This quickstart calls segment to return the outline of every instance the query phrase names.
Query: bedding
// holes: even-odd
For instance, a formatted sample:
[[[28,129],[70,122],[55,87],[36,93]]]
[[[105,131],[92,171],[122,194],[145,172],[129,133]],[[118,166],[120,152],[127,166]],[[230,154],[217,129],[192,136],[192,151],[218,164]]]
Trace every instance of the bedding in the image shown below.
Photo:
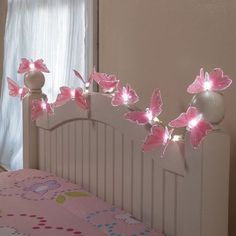
[[[53,236],[65,236],[69,235],[90,236],[102,236],[106,235],[113,236],[137,236],[141,235],[156,236],[163,236],[162,233],[154,231],[144,224],[140,222],[124,211],[101,200],[89,193],[85,191],[80,187],[68,181],[46,172],[30,169],[26,169],[16,171],[0,173],[0,236],[40,236],[44,235]]]

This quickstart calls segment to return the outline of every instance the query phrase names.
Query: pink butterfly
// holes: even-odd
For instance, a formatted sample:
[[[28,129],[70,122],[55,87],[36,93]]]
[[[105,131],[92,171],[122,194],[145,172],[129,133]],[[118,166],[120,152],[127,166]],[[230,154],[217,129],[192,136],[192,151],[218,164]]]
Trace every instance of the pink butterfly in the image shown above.
[[[153,125],[150,132],[147,136],[142,147],[142,150],[145,151],[149,151],[155,148],[157,148],[161,146],[164,146],[163,152],[162,153],[162,157],[172,137],[172,132],[173,134],[174,129],[168,130],[168,129],[166,126],[165,128],[161,126],[157,125]]]
[[[150,108],[146,108],[146,111],[133,111],[127,112],[124,116],[124,118],[130,121],[135,122],[138,124],[143,125],[144,125],[148,123],[152,124],[156,122],[157,117],[161,114],[162,110],[162,105],[163,105],[160,91],[159,89],[155,89],[152,95],[151,100]]]
[[[45,62],[41,59],[39,59],[35,61],[34,62],[29,60],[25,58],[22,58],[21,61],[18,71],[18,73],[23,74],[21,73],[25,73],[31,71],[39,71],[49,73],[49,71],[45,64],[42,62]]]
[[[64,86],[62,87],[60,87],[60,94],[58,94],[55,104],[56,107],[60,106],[66,103],[71,100],[75,100],[76,104],[81,108],[85,110],[88,109],[88,106],[86,98],[83,93],[83,90],[80,88],[71,89],[71,88]]]
[[[135,90],[132,89],[128,83],[125,87],[121,87],[119,83],[118,82],[117,91],[115,93],[113,98],[112,99],[111,104],[114,106],[126,105],[130,105],[135,103],[138,102],[139,98],[135,91]]]
[[[74,70],[73,70],[76,77],[78,77],[82,82],[84,84],[85,92],[88,92],[89,89],[92,84],[93,78],[90,76],[88,80],[89,81],[85,81],[82,76],[78,71]]]
[[[14,81],[9,78],[7,78],[9,93],[9,95],[14,97],[19,96],[20,96],[21,101],[29,91],[30,90],[26,87],[20,88],[18,84]]]
[[[186,113],[181,113],[180,116],[173,120],[169,123],[169,126],[178,128],[181,127],[186,127],[188,128],[186,129],[190,131],[190,141],[193,147],[196,148],[199,146],[202,140],[212,129],[212,125],[204,119],[202,114],[200,113],[196,107],[189,107]]]
[[[119,81],[116,77],[115,75],[108,75],[104,73],[95,72],[97,71],[94,69],[90,77],[90,79],[96,81],[103,90],[105,92],[113,92],[116,87]]]
[[[44,99],[37,99],[32,101],[31,118],[33,120],[35,120],[42,115],[43,115],[44,110],[45,111],[50,115],[54,114],[54,109],[53,104],[48,103],[47,97],[44,101]]]
[[[223,90],[227,88],[231,85],[232,81],[227,75],[223,75],[223,73],[222,69],[218,68],[216,68],[209,74],[206,72],[204,75],[204,71],[202,67],[200,70],[200,75],[198,75],[193,83],[187,88],[187,92],[191,94],[199,93],[205,91],[209,90],[212,91],[219,91]]]

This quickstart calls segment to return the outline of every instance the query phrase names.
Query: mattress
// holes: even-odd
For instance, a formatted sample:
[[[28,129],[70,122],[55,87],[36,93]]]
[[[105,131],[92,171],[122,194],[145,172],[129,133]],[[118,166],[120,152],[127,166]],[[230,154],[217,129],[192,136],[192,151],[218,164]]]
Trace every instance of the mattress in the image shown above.
[[[37,170],[26,169],[17,171],[0,173],[0,236],[53,236],[65,236],[69,235],[90,236],[102,236],[106,235],[113,236],[137,236],[141,235],[158,236],[163,236],[162,233],[154,231],[144,224],[140,222],[124,211],[101,200],[74,184],[61,178],[56,177],[51,174]]]

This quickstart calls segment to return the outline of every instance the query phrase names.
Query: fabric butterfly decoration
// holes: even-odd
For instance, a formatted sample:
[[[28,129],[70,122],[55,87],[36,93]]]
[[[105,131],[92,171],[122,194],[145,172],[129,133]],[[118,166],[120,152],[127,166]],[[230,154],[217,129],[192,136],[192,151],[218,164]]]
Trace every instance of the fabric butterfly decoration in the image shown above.
[[[162,152],[162,158],[168,145],[172,137],[172,132],[173,134],[174,129],[168,130],[168,128],[167,127],[163,127],[159,125],[154,125],[153,127],[152,125],[150,132],[147,136],[142,147],[142,150],[145,151],[150,151],[155,148],[157,148],[161,146],[164,146],[164,148]]]
[[[118,83],[117,90],[115,93],[113,98],[112,99],[111,104],[114,106],[127,105],[131,105],[136,103],[137,101],[138,103],[139,98],[134,89],[133,90],[129,84],[128,83],[125,87],[121,87],[120,84],[121,83]]]
[[[223,90],[227,88],[231,85],[232,81],[228,76],[223,74],[223,70],[219,68],[215,68],[210,74],[206,72],[205,74],[203,68],[201,68],[200,71],[200,75],[198,75],[193,83],[187,88],[187,92],[191,94],[194,94],[209,90],[212,91],[219,91]]]
[[[9,95],[15,97],[19,96],[21,100],[24,98],[29,91],[30,90],[26,87],[21,88],[16,82],[9,78],[7,78],[9,93]]]
[[[115,216],[115,219],[122,220],[126,223],[131,225],[138,224],[141,222],[137,220],[130,215],[131,214],[125,213],[127,214],[120,214]]]
[[[89,90],[91,85],[92,85],[93,78],[91,75],[88,80],[89,81],[85,81],[82,76],[78,71],[74,70],[73,70],[76,77],[78,77],[82,82],[83,83],[85,92],[89,92],[87,91]]]
[[[118,81],[115,75],[108,75],[104,73],[102,73],[96,72],[95,68],[90,76],[90,79],[96,81],[103,90],[105,92],[110,92],[114,91],[118,84],[119,80]]]
[[[34,120],[35,120],[41,116],[43,115],[44,111],[46,111],[49,115],[53,115],[54,113],[54,108],[53,104],[49,103],[48,102],[47,97],[44,101],[44,99],[37,99],[32,101],[31,115],[31,119]]]
[[[60,94],[58,94],[55,104],[55,108],[56,107],[60,106],[66,103],[71,100],[75,100],[76,104],[81,108],[85,110],[89,109],[88,108],[87,100],[83,93],[83,90],[80,88],[79,87],[74,89],[64,86],[62,87],[60,87]]]
[[[150,124],[154,124],[158,119],[157,117],[161,114],[162,110],[162,105],[163,105],[160,91],[159,89],[155,89],[152,94],[150,105],[150,107],[145,109],[147,110],[145,111],[133,111],[127,112],[124,116],[124,118],[132,122],[134,122],[138,124],[143,125],[150,123]]]
[[[176,119],[172,120],[169,124],[169,126],[178,128],[183,127],[187,127],[187,129],[190,133],[190,141],[193,147],[196,148],[199,146],[202,140],[212,129],[212,125],[204,119],[202,114],[200,113],[196,107],[191,106],[187,109],[186,113],[181,113]]]
[[[34,62],[29,60],[25,58],[22,58],[21,61],[18,71],[18,73],[23,74],[21,73],[25,73],[31,71],[39,71],[49,73],[49,71],[47,67],[43,62],[45,62],[41,59],[39,59],[35,61]]]

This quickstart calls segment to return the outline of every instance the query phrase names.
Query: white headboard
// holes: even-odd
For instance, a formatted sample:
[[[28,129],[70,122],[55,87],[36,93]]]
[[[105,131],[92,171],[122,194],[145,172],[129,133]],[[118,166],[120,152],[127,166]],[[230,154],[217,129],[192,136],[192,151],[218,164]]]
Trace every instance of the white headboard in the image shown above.
[[[221,131],[214,131],[204,140],[199,149],[195,150],[190,146],[188,135],[184,143],[172,142],[168,147],[164,158],[160,158],[159,151],[145,153],[141,152],[141,145],[147,133],[146,128],[138,126],[123,119],[123,114],[127,111],[125,107],[115,108],[111,106],[109,96],[98,94],[89,95],[90,111],[83,111],[72,101],[61,107],[56,108],[54,116],[43,115],[36,123],[31,121],[30,117],[31,99],[42,96],[40,84],[37,90],[31,90],[31,94],[24,100],[24,168],[37,168],[48,171],[82,185],[86,189],[107,201],[130,212],[137,218],[153,227],[163,231],[168,236],[226,236],[228,225],[228,189],[229,167],[229,136]]]

